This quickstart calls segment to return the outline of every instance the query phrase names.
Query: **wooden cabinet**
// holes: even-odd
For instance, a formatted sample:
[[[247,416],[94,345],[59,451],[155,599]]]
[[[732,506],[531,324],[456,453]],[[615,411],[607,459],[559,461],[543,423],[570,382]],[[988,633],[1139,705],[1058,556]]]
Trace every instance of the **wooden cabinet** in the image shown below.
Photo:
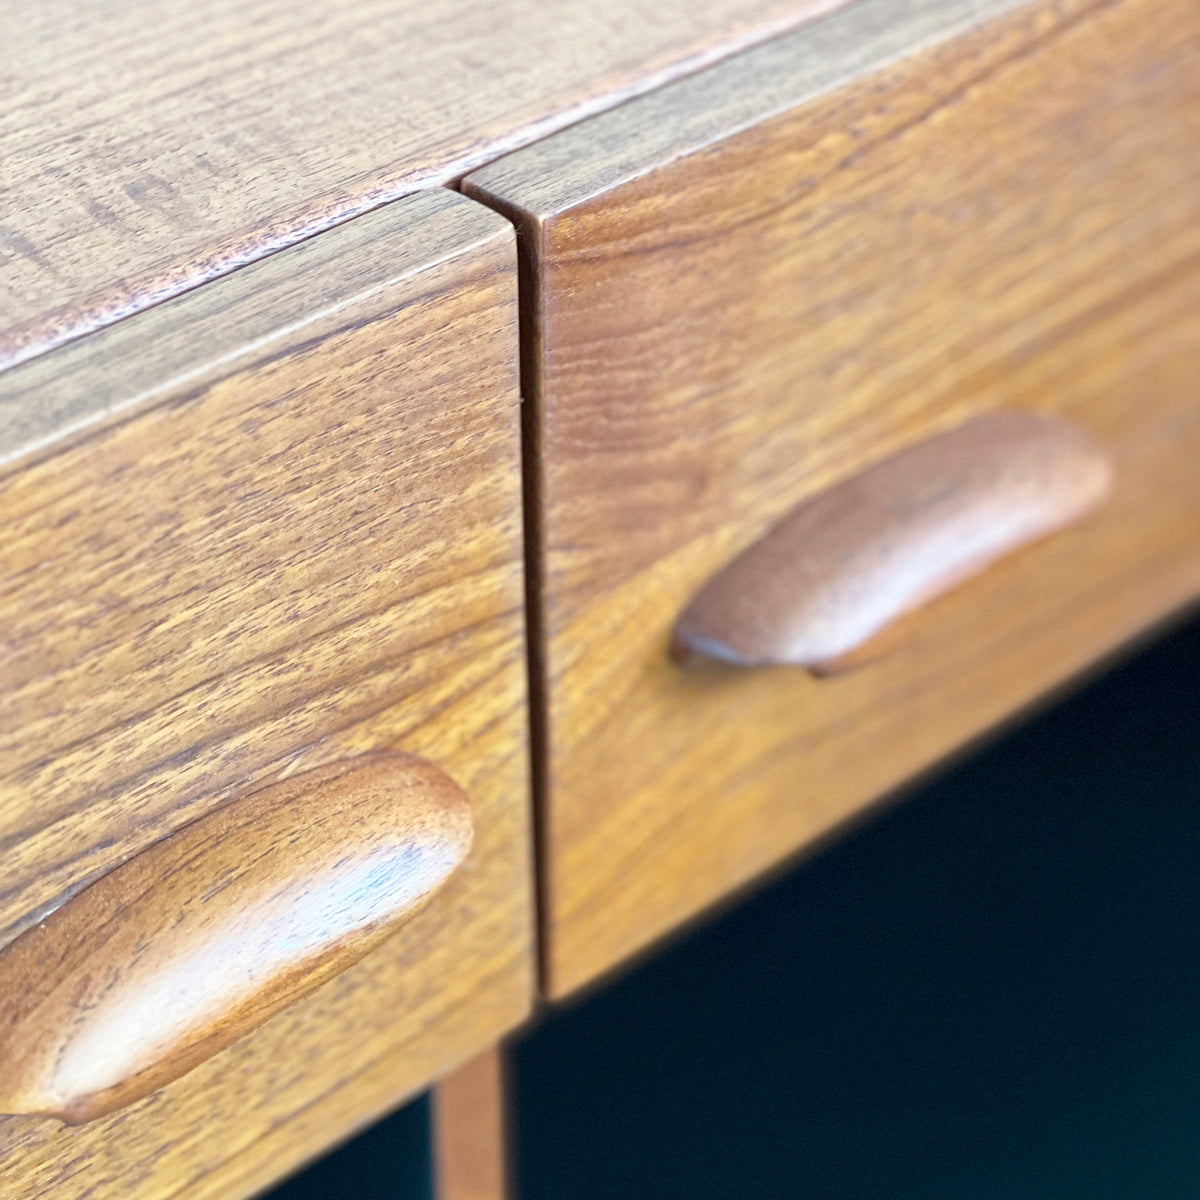
[[[210,827],[198,820],[273,784],[276,813],[313,801],[303,779],[397,749],[428,761],[466,793],[473,836],[469,852],[426,906],[358,963],[148,1098],[75,1129],[37,1115],[0,1118],[0,1191],[7,1197],[239,1196],[264,1185],[497,1038],[527,1015],[533,990],[518,419],[515,249],[511,226],[481,207],[443,189],[412,197],[0,376],[5,475],[0,480],[0,621],[4,644],[0,762],[0,832],[5,846],[0,926],[11,951],[48,911],[47,930],[96,891],[78,892],[94,879],[119,880],[187,827],[226,856],[191,926],[238,902],[226,889],[246,858],[273,850],[266,815]],[[247,955],[266,971],[266,947],[234,940],[209,965],[214,972]],[[102,970],[94,956],[79,983]]]
[[[347,0],[298,15],[286,0],[199,0],[187,6],[56,0],[7,12],[12,62],[0,132],[12,200],[0,227],[0,848],[0,1035],[21,1036],[0,1077],[0,1191],[7,1199],[247,1195],[491,1045],[529,1013],[538,965],[551,999],[581,987],[865,811],[871,803],[1200,593],[1200,11],[1192,0],[761,0],[561,1],[552,21],[530,0]],[[148,1013],[107,983],[114,947],[137,959],[147,930],[171,927],[170,979],[196,968],[261,891],[260,854],[296,879],[353,879],[380,837],[400,863],[407,833],[379,817],[376,770],[431,784],[411,847],[448,853],[428,889],[305,924],[312,969],[270,955],[297,931],[255,920],[237,1019],[222,1023],[190,995],[163,1053],[132,1054],[68,1094],[54,1090],[79,1012]],[[500,1092],[484,1059],[444,1092],[439,1145],[451,1191],[496,1188]],[[71,1130],[31,1111],[94,1119]]]
[[[530,146],[471,175],[464,188],[516,221],[527,260],[525,397],[538,527],[535,621],[543,639],[541,779],[545,970],[550,994],[566,994],[863,810],[865,806],[1197,593],[1200,582],[1200,339],[1199,219],[1200,10],[1187,0],[1013,5],[862,1],[809,27]],[[1064,420],[1084,432],[1112,462],[1111,494],[1090,518],[1005,558],[911,614],[891,654],[829,679],[795,667],[682,667],[669,653],[677,619],[700,589],[798,507],[908,449],[998,408]]]

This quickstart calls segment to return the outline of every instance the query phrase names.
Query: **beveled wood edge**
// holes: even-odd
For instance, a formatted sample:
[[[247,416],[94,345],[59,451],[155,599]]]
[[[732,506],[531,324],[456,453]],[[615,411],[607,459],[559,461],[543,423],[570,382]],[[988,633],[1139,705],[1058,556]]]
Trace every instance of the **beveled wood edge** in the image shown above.
[[[497,248],[515,268],[514,231],[503,217],[449,189],[437,188],[417,192],[153,308],[145,310],[0,374],[0,478],[143,412],[181,392],[195,390],[256,360],[269,358],[278,343],[318,337],[388,311],[395,303],[394,289],[473,252]]]
[[[204,286],[349,221],[422,191],[455,187],[464,175],[538,140],[784,34],[852,0],[794,0],[721,35],[713,35],[683,53],[663,53],[647,62],[625,62],[581,88],[574,98],[553,101],[547,114],[522,121],[489,137],[465,137],[429,157],[380,163],[378,168],[291,205],[251,227],[231,230],[218,240],[196,248],[179,263],[154,267],[91,291],[77,299],[0,329],[0,374],[197,288]]]
[[[484,202],[501,201],[543,219],[572,208],[669,163],[692,154],[908,56],[945,41],[1026,4],[1030,0],[857,0],[789,33],[557,133],[472,172],[462,181],[463,192]]]

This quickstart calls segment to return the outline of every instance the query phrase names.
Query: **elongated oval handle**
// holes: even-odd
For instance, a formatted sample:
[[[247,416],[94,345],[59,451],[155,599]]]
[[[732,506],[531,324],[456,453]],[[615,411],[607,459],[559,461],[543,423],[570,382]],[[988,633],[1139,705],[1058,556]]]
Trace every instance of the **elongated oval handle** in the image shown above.
[[[684,661],[700,656],[740,665],[802,665],[820,675],[855,666],[889,643],[887,631],[900,618],[1006,554],[1083,516],[1105,496],[1112,478],[1107,456],[1087,434],[1063,421],[1017,411],[1000,411],[983,416],[907,449],[807,501],[706,584],[679,618],[674,635],[674,653]]]
[[[466,856],[473,836],[469,807],[461,790],[437,767],[412,755],[379,752],[309,771],[225,805],[137,855],[92,884],[0,952],[0,1111],[11,1114],[47,1114],[78,1124],[123,1107],[175,1079],[349,966],[420,909]]]

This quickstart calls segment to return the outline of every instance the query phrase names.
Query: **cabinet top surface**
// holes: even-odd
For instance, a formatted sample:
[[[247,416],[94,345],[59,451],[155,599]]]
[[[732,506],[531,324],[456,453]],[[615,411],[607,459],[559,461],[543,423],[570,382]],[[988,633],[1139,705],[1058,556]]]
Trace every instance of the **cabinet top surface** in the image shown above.
[[[300,8],[289,0],[57,0],[26,5],[6,0],[0,103],[0,368],[7,367],[420,187],[443,183],[548,132],[839,6],[844,0],[560,0],[317,0]]]

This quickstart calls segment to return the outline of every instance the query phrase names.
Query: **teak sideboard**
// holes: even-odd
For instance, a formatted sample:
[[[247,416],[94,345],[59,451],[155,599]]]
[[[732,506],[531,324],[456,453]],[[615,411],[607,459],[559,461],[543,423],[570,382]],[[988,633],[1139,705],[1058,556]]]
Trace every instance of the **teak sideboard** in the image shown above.
[[[703,912],[859,818],[894,790],[1200,595],[1200,6],[1188,0],[713,0],[706,3],[354,0],[298,8],[282,0],[8,2],[0,228],[0,1113],[0,1195],[6,1200],[230,1200],[260,1189],[437,1080],[444,1198],[500,1194],[499,1137],[478,1110],[502,1103],[489,1048],[549,1004],[594,985]]]

